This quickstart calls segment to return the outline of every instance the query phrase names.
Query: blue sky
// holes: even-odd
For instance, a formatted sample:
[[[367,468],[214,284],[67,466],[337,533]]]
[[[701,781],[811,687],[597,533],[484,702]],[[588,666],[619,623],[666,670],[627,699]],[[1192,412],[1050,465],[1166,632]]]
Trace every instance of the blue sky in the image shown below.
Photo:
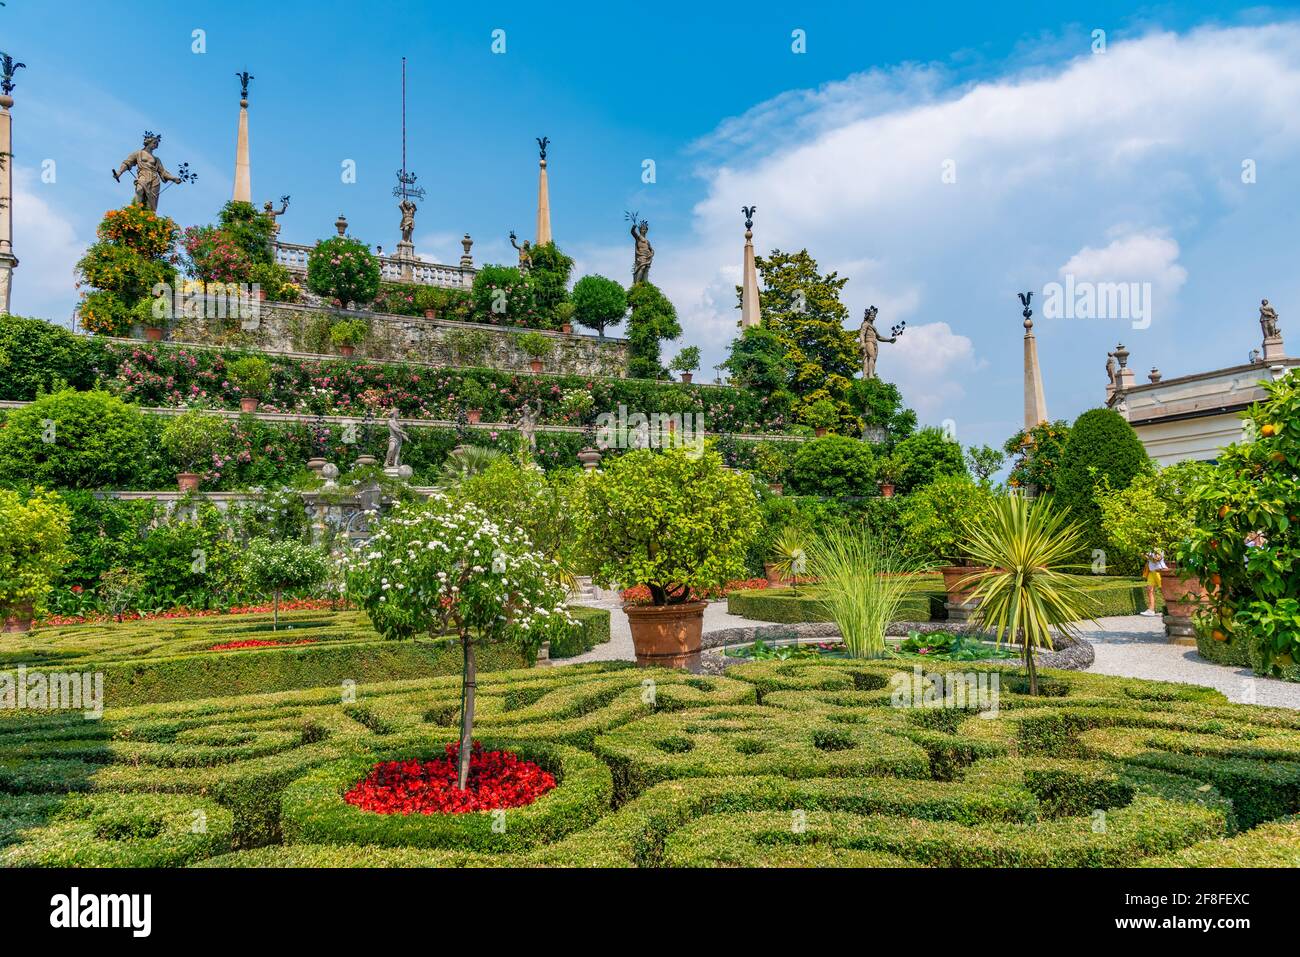
[[[1010,4],[859,5],[503,4],[486,13],[455,4],[237,3],[119,5],[11,0],[0,11],[0,48],[27,62],[16,89],[15,311],[65,320],[75,301],[71,268],[103,211],[130,198],[107,174],[150,128],[163,133],[162,159],[198,170],[199,183],[167,190],[161,210],[184,224],[210,221],[231,190],[239,70],[251,70],[252,183],[256,201],[292,194],[283,238],[311,243],[344,211],[354,234],[391,250],[399,235],[390,189],[400,160],[400,57],[409,57],[408,158],[429,193],[417,216],[417,248],[429,257],[455,262],[462,232],[473,234],[477,262],[507,260],[509,229],[530,236],[535,213],[536,135],[549,135],[554,237],[588,270],[626,281],[632,259],[622,211],[634,208],[650,220],[657,256],[651,278],[670,294],[711,367],[736,331],[731,288],[739,278],[743,203],[757,203],[757,246],[802,247],[851,278],[845,297],[855,316],[876,303],[884,326],[906,318],[909,332],[879,362],[927,423],[953,419],[962,442],[1000,442],[1021,420],[1019,292],[1063,278],[1150,283],[1153,321],[1140,330],[1124,319],[1041,319],[1037,328],[1051,414],[1068,418],[1102,400],[1106,351],[1123,339],[1142,378],[1154,363],[1167,377],[1240,360],[1259,340],[1255,305],[1268,295],[1289,332],[1300,307],[1297,177],[1300,172],[1300,23],[1293,8],[1230,5]],[[339,181],[344,159],[357,161],[357,183]],[[506,53],[492,53],[492,30],[505,30]],[[655,160],[656,183],[641,183],[643,160]],[[806,53],[792,51],[793,30],[806,31]],[[193,30],[204,30],[206,53],[193,53]],[[1255,182],[1241,182],[1242,162],[1254,163]],[[1106,31],[1106,52],[1095,52],[1094,29]],[[41,181],[42,163],[53,160],[54,182]]]

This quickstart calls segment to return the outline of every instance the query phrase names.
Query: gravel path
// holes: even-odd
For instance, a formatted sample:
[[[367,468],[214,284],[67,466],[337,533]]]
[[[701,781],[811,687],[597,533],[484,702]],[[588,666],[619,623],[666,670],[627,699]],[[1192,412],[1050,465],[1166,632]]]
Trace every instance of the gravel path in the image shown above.
[[[1166,639],[1161,619],[1136,616],[1101,618],[1096,624],[1084,623],[1079,629],[1095,651],[1095,661],[1087,670],[1096,673],[1195,684],[1214,688],[1224,693],[1231,701],[1300,709],[1300,684],[1256,676],[1249,669],[1218,665],[1200,658],[1192,647],[1171,644]],[[554,661],[555,666],[593,661],[631,660],[635,657],[627,617],[621,610],[621,601],[612,600],[592,604],[611,610],[611,640],[582,655]],[[726,613],[726,602],[710,602],[704,611],[704,633],[731,628],[766,624]]]

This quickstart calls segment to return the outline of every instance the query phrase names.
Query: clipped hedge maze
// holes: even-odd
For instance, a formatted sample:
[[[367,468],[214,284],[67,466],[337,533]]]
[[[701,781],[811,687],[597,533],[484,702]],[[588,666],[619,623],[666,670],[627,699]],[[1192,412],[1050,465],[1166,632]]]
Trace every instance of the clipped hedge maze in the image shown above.
[[[359,685],[354,697],[330,687],[109,709],[100,722],[69,715],[0,715],[0,865],[207,866],[1143,866],[1300,865],[1300,713],[1229,703],[1210,689],[1066,672],[1044,673],[1052,695],[1029,698],[1015,669],[982,665],[974,671],[1000,677],[997,709],[980,700],[947,701],[961,707],[895,706],[901,689],[922,693],[934,677],[972,672],[968,665],[933,662],[925,674],[892,663],[837,660],[745,663],[718,677],[604,664],[493,672],[480,676],[477,735],[488,747],[515,749],[555,774],[559,786],[528,807],[469,815],[377,815],[349,805],[341,797],[378,760],[434,755],[457,734],[459,679],[451,676]]]

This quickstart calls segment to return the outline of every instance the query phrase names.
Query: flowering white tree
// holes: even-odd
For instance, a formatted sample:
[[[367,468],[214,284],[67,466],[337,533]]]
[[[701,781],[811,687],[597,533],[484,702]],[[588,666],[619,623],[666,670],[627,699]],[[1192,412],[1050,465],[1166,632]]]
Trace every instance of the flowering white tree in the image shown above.
[[[516,526],[502,527],[473,504],[454,503],[438,492],[426,502],[413,506],[396,505],[373,537],[345,558],[348,596],[366,610],[377,630],[388,640],[455,633],[462,644],[464,659],[458,786],[465,789],[469,771],[476,678],[475,642],[513,642],[525,652],[535,651],[544,639],[575,624],[565,608],[558,567],[538,555],[524,532]]]

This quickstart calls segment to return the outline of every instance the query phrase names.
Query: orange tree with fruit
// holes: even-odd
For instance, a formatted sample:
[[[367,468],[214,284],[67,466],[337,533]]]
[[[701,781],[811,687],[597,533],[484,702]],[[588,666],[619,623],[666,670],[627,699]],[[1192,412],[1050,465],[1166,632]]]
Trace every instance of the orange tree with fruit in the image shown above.
[[[1226,448],[1204,481],[1193,490],[1195,528],[1179,552],[1179,562],[1199,576],[1207,590],[1207,609],[1200,622],[1216,642],[1244,643],[1250,664],[1260,673],[1300,679],[1300,545],[1300,375],[1292,374],[1265,384],[1267,399],[1246,411],[1246,440]]]

